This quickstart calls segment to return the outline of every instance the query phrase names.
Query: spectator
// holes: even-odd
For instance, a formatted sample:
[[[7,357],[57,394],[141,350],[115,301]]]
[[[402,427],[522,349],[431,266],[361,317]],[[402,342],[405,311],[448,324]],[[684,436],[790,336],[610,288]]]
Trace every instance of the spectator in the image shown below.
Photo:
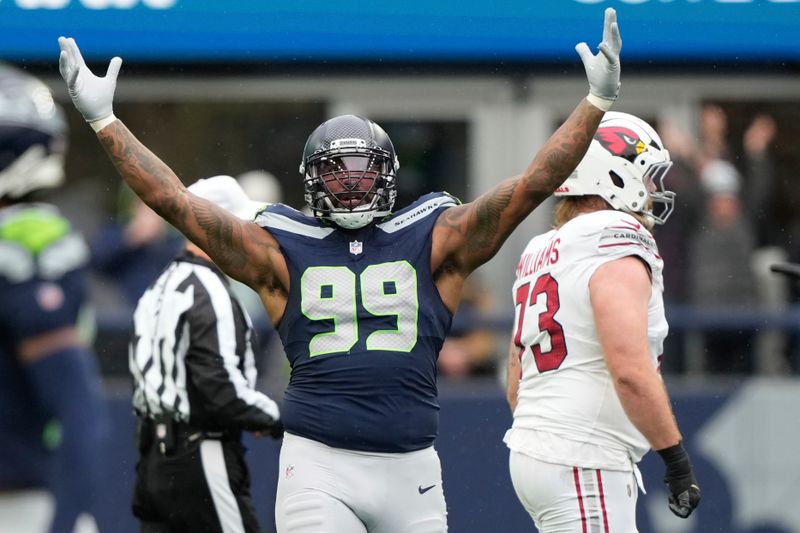
[[[673,164],[666,179],[666,186],[675,193],[674,214],[669,223],[654,227],[654,234],[659,244],[659,251],[666,265],[664,272],[664,301],[667,309],[677,309],[690,303],[689,278],[693,258],[690,252],[690,241],[689,236],[699,224],[704,206],[704,193],[697,170],[696,163],[699,155],[695,143],[689,134],[671,122],[666,122],[660,129],[665,146],[669,147],[669,151]],[[663,361],[662,372],[667,373],[683,372],[687,369],[686,354],[686,338],[683,331],[676,328],[671,330],[665,341],[664,353],[668,355]]]
[[[743,142],[745,167],[743,175],[742,198],[747,199],[743,209],[756,233],[758,247],[778,244],[783,245],[783,237],[778,231],[773,208],[776,201],[776,187],[774,166],[768,150],[776,134],[776,126],[773,118],[765,114],[760,114],[750,123],[743,136]]]
[[[746,216],[740,199],[741,179],[733,164],[723,160],[715,160],[707,163],[702,174],[702,182],[707,194],[705,209],[706,213],[691,242],[691,256],[693,260],[691,279],[692,303],[701,308],[719,310],[750,310],[757,301],[755,283],[751,265],[751,258],[755,248],[755,236],[749,220]],[[745,329],[734,331],[707,331],[704,335],[704,344],[706,355],[706,370],[715,373],[739,373],[752,371],[752,350],[753,330]]]
[[[482,284],[475,273],[466,280],[463,290],[463,299],[453,319],[453,324],[440,352],[438,360],[438,368],[441,375],[452,378],[460,378],[479,375],[492,375],[496,372],[497,342],[496,335],[489,321],[495,306],[488,289]]]
[[[128,307],[132,308],[146,289],[181,249],[183,240],[177,232],[148,207],[124,184],[120,188],[119,199],[120,207],[116,219],[100,230],[91,244],[92,268],[111,279],[120,290]]]
[[[728,130],[728,119],[724,110],[719,105],[709,103],[702,106],[700,117],[700,147],[698,163],[702,166],[707,162],[717,160],[730,158],[730,152],[727,140]]]

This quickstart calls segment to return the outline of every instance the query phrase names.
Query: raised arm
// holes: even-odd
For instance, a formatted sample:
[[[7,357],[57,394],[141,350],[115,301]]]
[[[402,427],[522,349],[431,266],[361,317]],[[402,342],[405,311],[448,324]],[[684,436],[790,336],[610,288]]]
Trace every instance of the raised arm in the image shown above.
[[[603,40],[596,55],[592,54],[584,42],[576,46],[585,68],[591,91],[535,156],[534,160],[522,174],[504,181],[472,202],[447,210],[440,216],[434,231],[434,255],[432,265],[434,271],[445,268],[465,276],[494,256],[516,226],[561,185],[582,159],[605,112],[616,99],[619,88],[619,54],[621,42],[614,9],[608,8],[605,13]]]
[[[229,275],[249,285],[260,292],[266,287],[288,287],[288,274],[276,241],[265,231],[252,222],[243,221],[231,213],[188,191],[174,172],[134,136],[113,114],[112,106],[116,80],[122,61],[117,57],[112,59],[105,77],[97,77],[88,69],[74,39],[61,37],[58,42],[61,50],[59,62],[60,71],[67,84],[71,99],[95,132],[117,170],[134,192],[150,207],[209,255],[216,264]]]

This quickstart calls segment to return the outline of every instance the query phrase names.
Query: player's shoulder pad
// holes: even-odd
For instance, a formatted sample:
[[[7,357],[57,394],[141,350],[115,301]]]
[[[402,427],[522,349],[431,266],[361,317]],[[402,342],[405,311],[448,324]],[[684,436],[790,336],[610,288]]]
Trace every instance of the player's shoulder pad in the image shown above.
[[[443,209],[459,205],[460,201],[456,197],[444,192],[428,193],[421,197],[416,201],[410,205],[390,215],[380,222],[377,227],[388,233],[393,233],[426,219],[431,215]]]
[[[641,257],[653,268],[660,268],[662,261],[658,251],[657,245],[652,233],[630,214],[616,211],[604,211],[602,216],[597,217],[599,232],[596,241],[597,252],[602,255],[621,257],[629,255],[636,255]]]
[[[89,260],[89,249],[83,237],[72,229],[70,222],[53,206],[45,204],[22,204],[0,211],[0,275],[4,276],[12,282],[19,283],[38,275],[45,279],[57,279],[70,271],[86,266]]]
[[[335,228],[326,225],[316,218],[284,204],[275,203],[270,205],[258,212],[254,222],[259,226],[270,231],[274,230],[300,236],[322,239],[334,232]]]

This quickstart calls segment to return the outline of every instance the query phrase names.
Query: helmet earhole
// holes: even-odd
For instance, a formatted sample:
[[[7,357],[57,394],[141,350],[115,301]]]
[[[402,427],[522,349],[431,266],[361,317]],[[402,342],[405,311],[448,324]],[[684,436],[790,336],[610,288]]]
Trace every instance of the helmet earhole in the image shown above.
[[[625,187],[625,185],[624,181],[619,175],[612,171],[609,174],[613,184],[617,187],[621,189]]]

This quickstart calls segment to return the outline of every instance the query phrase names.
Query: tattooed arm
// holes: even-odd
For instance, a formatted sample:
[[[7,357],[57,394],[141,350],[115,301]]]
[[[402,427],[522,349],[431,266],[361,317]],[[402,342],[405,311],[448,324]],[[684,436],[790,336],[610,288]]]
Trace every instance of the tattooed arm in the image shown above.
[[[96,133],[99,139],[119,173],[135,193],[151,208],[210,256],[215,263],[229,275],[249,285],[259,292],[262,288],[288,287],[288,273],[277,243],[270,234],[252,222],[244,221],[222,208],[189,192],[171,169],[137,139],[120,120],[116,120]]]
[[[463,281],[473,270],[493,257],[517,225],[526,217],[569,176],[584,156],[602,117],[616,99],[619,91],[621,39],[614,8],[606,8],[604,15],[603,37],[597,54],[592,54],[585,42],[579,43],[575,48],[583,63],[589,84],[589,93],[560,128],[554,133],[523,174],[501,183],[471,203],[447,210],[438,218],[433,234],[432,268],[439,292],[446,306],[453,312],[457,306]]]
[[[205,252],[227,274],[249,285],[260,294],[274,322],[281,313],[288,285],[288,273],[285,262],[273,237],[252,222],[245,222],[222,208],[189,192],[170,168],[140,142],[113,114],[112,106],[116,83],[122,61],[119,57],[112,58],[105,77],[98,77],[88,69],[74,39],[62,37],[58,40],[60,49],[59,68],[74,104],[95,131],[117,170],[131,188],[149,206]]]
[[[514,229],[568,177],[583,157],[605,112],[584,99],[559,129],[554,133],[522,174],[505,180],[472,202],[445,210],[436,222],[433,233],[432,270],[437,278],[437,285],[448,308],[454,310],[457,305],[461,282],[475,269],[493,257]]]

